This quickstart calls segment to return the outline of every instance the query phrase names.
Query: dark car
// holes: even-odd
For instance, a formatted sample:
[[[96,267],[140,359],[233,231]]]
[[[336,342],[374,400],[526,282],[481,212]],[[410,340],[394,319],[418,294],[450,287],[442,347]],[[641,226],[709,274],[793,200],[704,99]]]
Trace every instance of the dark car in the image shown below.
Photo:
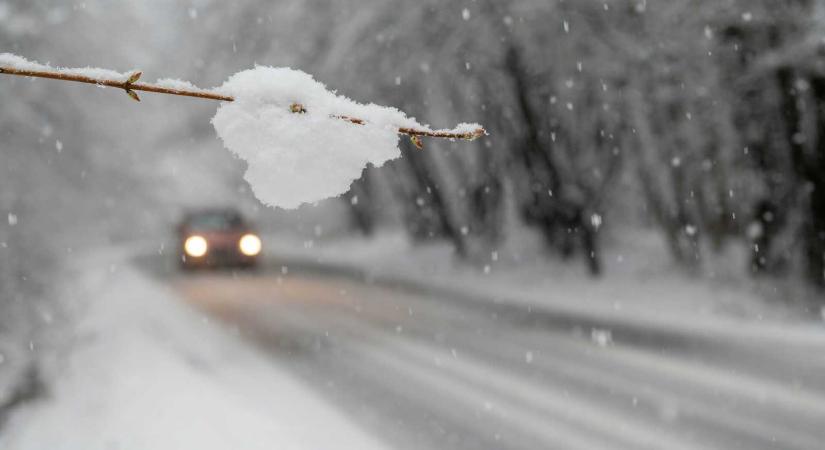
[[[202,267],[253,267],[257,265],[258,258],[262,250],[262,242],[251,226],[238,211],[231,209],[205,209],[186,213],[178,227],[178,235],[180,244],[181,266],[186,269]]]

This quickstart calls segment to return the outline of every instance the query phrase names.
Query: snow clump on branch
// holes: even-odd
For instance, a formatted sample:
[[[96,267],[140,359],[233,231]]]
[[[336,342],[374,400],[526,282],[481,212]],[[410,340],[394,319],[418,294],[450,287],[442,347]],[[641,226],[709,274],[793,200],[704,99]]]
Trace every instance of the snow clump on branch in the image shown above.
[[[258,66],[234,75],[217,91],[234,97],[235,101],[221,104],[212,122],[219,136],[229,150],[249,164],[245,177],[257,198],[265,204],[289,209],[339,195],[347,191],[369,163],[377,167],[400,156],[398,131],[400,127],[427,129],[397,109],[370,104],[360,104],[330,91],[310,75],[294,69]],[[362,119],[356,124],[342,118]]]

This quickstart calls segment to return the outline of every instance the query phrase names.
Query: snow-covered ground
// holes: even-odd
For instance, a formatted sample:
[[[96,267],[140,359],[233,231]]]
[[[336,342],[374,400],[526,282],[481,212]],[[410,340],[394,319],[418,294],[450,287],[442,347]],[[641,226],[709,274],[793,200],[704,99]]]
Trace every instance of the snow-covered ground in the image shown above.
[[[691,336],[708,335],[725,338],[820,346],[825,344],[825,307],[818,308],[810,302],[811,292],[800,288],[780,290],[778,284],[759,283],[748,277],[737,255],[728,255],[715,261],[707,261],[702,274],[690,275],[673,265],[657,236],[649,232],[624,231],[622,241],[604,249],[605,274],[600,278],[589,277],[582,263],[570,263],[540,252],[541,244],[527,236],[518,241],[508,243],[485,260],[472,266],[458,261],[450,247],[443,244],[413,245],[403,233],[388,232],[368,240],[352,237],[305,240],[301,242],[287,236],[274,234],[266,238],[268,256],[277,264],[301,266],[335,267],[353,272],[368,279],[391,283],[412,284],[449,292],[465,297],[542,309],[600,322]]]
[[[811,357],[825,350],[822,321],[772,304],[748,287],[726,280],[687,276],[664,266],[654,253],[624,247],[627,268],[613,268],[603,280],[593,281],[579,268],[566,270],[527,247],[522,251],[501,250],[496,269],[468,268],[456,263],[445,246],[410,246],[402,239],[386,235],[370,241],[348,238],[307,241],[304,245],[268,239],[272,265],[255,274],[210,273],[170,278],[183,298],[213,316],[237,325],[257,346],[301,376],[375,434],[399,449],[559,448],[606,449],[674,448],[695,449],[818,448],[823,439],[821,428],[825,415],[822,379],[823,361]],[[711,308],[722,300],[739,308]],[[681,304],[693,300],[702,307],[696,308]],[[519,255],[521,264],[505,264]]]
[[[19,408],[0,434],[0,448],[25,450],[162,449],[213,449],[382,448],[377,442],[360,431],[301,382],[244,343],[226,327],[212,322],[177,300],[173,292],[128,264],[130,249],[92,254],[78,260],[74,271],[61,282],[67,295],[61,300],[77,321],[61,335],[65,340],[43,350],[43,377],[47,392],[43,398]]]
[[[557,263],[524,246],[511,246],[474,267],[457,263],[444,245],[413,246],[399,234],[383,234],[374,239],[342,238],[299,242],[282,235],[266,238],[268,266],[261,273],[236,276],[222,272],[183,277],[170,274],[154,277],[134,265],[134,256],[157,248],[155,243],[91,252],[72,261],[73,269],[56,282],[70,326],[53,331],[52,338],[32,349],[39,357],[45,395],[18,407],[0,433],[0,449],[289,448],[382,448],[384,442],[408,442],[402,448],[424,448],[450,441],[451,432],[462,436],[460,448],[495,445],[499,427],[510,429],[510,445],[535,434],[542,443],[571,439],[587,448],[610,448],[602,443],[621,438],[631,448],[641,442],[689,443],[691,434],[706,429],[690,421],[709,421],[708,442],[737,442],[743,436],[761,441],[775,439],[805,448],[817,434],[809,425],[823,414],[815,371],[822,365],[807,358],[825,348],[825,327],[820,319],[772,298],[721,269],[715,277],[690,277],[670,267],[639,238],[633,245],[608,249],[607,276],[596,281],[588,277],[581,266]],[[681,344],[708,339],[711,346],[650,348],[629,338],[628,329],[650,339],[676,335]],[[713,415],[719,406],[745,408],[741,402],[753,402],[753,416],[731,425],[725,415]],[[593,366],[590,381],[612,393],[604,398],[576,377],[564,379],[579,364]],[[442,364],[458,355],[487,358],[482,366],[458,366],[448,374]],[[573,429],[549,428],[534,408],[574,422]],[[301,269],[355,275],[377,283],[319,275],[301,276]],[[534,311],[537,317],[563,317],[563,323],[533,327],[526,321]],[[528,316],[497,317],[507,303],[528,310]],[[491,396],[512,407],[487,418]],[[636,395],[653,405],[654,424],[637,405]],[[764,429],[783,410],[798,417]],[[463,415],[468,411],[492,421],[490,437],[483,423]],[[564,408],[543,394],[565,392]],[[149,264],[171,263],[170,255],[154,255]],[[630,432],[621,423],[630,413],[635,414]],[[565,323],[579,324],[581,333],[567,331]],[[604,442],[592,437],[593,429],[608,436]],[[663,383],[662,392],[649,390],[656,383]],[[614,371],[633,370],[625,379]],[[674,429],[660,435],[662,426]],[[499,368],[501,358],[511,362]]]

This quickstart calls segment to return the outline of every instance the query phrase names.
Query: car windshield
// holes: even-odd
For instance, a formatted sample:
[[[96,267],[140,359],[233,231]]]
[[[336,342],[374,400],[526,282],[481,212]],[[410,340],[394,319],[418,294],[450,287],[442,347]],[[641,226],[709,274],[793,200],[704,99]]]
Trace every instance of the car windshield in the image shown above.
[[[236,230],[243,226],[243,220],[239,215],[230,213],[201,213],[190,216],[186,222],[189,228],[200,231],[219,231]]]

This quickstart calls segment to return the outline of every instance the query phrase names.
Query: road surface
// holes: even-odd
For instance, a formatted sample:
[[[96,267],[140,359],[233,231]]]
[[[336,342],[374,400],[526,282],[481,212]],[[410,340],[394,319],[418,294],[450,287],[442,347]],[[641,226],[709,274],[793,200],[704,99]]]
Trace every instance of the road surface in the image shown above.
[[[237,274],[219,271],[196,274],[168,275],[169,283],[192,305],[229,324],[341,409],[355,422],[395,449],[567,449],[590,448],[619,449],[820,449],[825,446],[825,354],[811,354],[811,350],[756,342],[718,342],[699,335],[695,339],[583,322],[482,300],[477,301],[365,282],[340,275],[279,273]]]

